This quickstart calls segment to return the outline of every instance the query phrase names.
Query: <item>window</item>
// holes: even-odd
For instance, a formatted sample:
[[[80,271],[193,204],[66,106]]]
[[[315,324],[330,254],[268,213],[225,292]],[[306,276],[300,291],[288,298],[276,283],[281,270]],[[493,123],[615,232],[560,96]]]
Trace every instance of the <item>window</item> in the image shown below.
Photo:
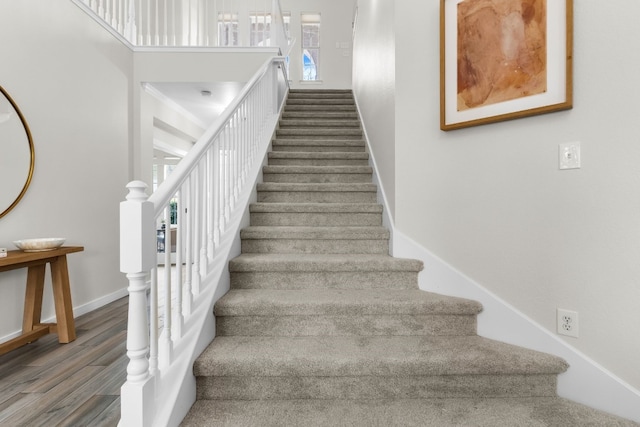
[[[218,46],[238,46],[239,42],[238,33],[238,18],[237,14],[225,13],[218,13]]]
[[[312,14],[306,14],[301,14],[302,46],[302,54],[303,76],[303,81],[312,81],[319,80],[320,37],[320,14],[316,13]]]
[[[250,25],[250,46],[271,46],[271,13],[252,13],[250,16],[251,27]]]

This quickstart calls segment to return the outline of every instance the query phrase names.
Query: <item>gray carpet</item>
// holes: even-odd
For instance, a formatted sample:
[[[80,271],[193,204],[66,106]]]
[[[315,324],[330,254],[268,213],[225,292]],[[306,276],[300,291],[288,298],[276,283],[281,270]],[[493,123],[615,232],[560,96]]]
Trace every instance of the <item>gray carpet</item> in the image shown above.
[[[476,319],[482,305],[473,301],[420,291],[416,281],[423,266],[420,261],[389,257],[389,231],[382,226],[382,214],[353,98],[349,91],[292,91],[273,141],[268,165],[263,170],[264,182],[257,186],[258,202],[250,206],[251,226],[241,231],[242,255],[230,262],[231,290],[215,304],[217,337],[193,364],[197,383],[197,401],[182,424],[188,426],[628,426],[632,423],[556,397],[557,376],[569,367],[558,357],[482,338],[476,335]]]

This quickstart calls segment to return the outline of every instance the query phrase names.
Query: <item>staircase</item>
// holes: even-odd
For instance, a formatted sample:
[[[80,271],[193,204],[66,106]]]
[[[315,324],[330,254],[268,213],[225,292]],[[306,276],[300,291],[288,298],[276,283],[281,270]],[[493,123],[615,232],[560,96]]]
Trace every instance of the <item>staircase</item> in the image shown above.
[[[382,226],[382,207],[378,203],[362,132],[350,91],[291,91],[264,172],[264,183],[258,184],[258,202],[250,206],[251,226],[241,231],[242,254],[230,263],[231,289],[215,306],[217,337],[196,361],[197,401],[183,422],[183,426],[386,426],[509,425],[540,426],[627,425],[624,421],[556,397],[556,378],[568,367],[562,359],[476,336],[476,317],[482,308],[477,302],[419,291],[416,279],[423,266],[419,261],[389,257],[389,231]]]

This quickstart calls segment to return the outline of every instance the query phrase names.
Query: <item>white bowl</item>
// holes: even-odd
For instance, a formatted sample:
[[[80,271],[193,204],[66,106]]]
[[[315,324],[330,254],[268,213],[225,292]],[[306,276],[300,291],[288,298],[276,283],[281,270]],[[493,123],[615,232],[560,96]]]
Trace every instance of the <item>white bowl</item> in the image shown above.
[[[38,238],[34,239],[29,239],[13,241],[14,245],[25,252],[35,252],[52,250],[62,246],[66,239],[64,238]]]

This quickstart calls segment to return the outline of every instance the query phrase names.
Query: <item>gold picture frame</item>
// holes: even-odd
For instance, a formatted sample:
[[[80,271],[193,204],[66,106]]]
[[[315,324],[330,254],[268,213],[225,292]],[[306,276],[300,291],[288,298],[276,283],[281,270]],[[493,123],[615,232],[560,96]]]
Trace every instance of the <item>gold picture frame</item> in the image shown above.
[[[441,87],[440,112],[440,128],[445,131],[563,110],[572,109],[572,91],[573,7],[572,0],[441,0],[440,15],[440,83]]]

